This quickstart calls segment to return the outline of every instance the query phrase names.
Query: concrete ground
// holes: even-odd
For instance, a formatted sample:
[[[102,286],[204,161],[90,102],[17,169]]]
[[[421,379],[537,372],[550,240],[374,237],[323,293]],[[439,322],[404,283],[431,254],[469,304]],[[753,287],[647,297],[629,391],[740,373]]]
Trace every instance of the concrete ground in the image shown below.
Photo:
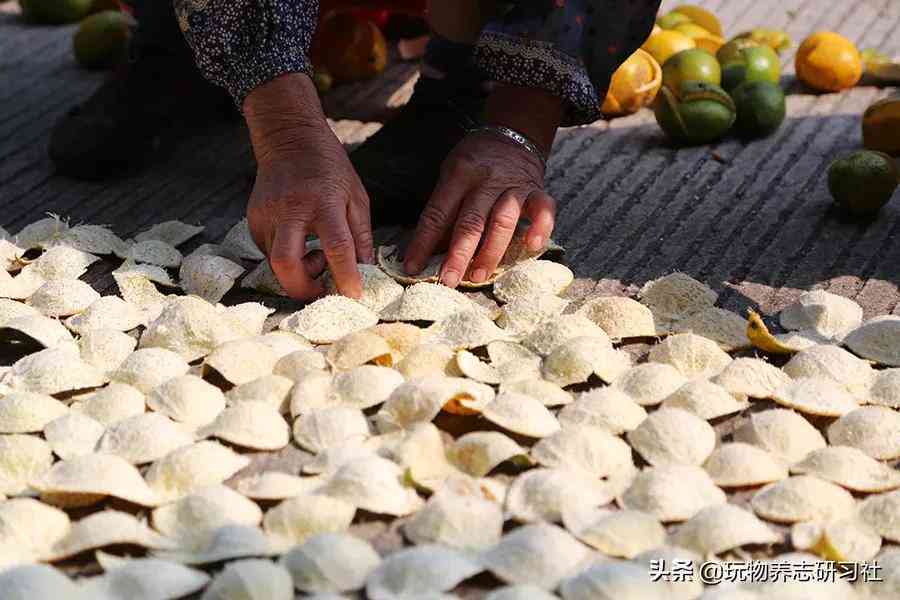
[[[547,187],[560,203],[556,239],[568,249],[565,261],[580,277],[567,293],[576,298],[596,294],[630,294],[650,279],[678,270],[707,283],[721,293],[720,306],[742,312],[750,306],[771,317],[803,291],[820,287],[858,301],[868,317],[900,311],[900,197],[895,197],[874,223],[845,223],[833,212],[826,184],[826,169],[835,157],[861,147],[861,114],[870,103],[897,90],[863,85],[843,94],[816,95],[794,80],[793,52],[786,54],[784,85],[789,92],[787,121],[772,138],[747,144],[732,138],[712,147],[680,149],[668,145],[649,110],[627,118],[560,131],[548,169]],[[170,156],[139,175],[109,183],[82,183],[54,175],[45,151],[50,128],[63,111],[89,95],[104,75],[78,69],[71,52],[72,27],[25,26],[17,19],[15,2],[0,3],[0,225],[13,232],[49,211],[85,222],[110,224],[123,238],[162,220],[175,219],[207,225],[203,237],[194,243],[218,240],[243,214],[253,175],[253,164],[243,127],[236,124],[201,133],[182,143]],[[893,0],[826,1],[822,0],[704,0],[702,4],[720,14],[729,35],[757,26],[786,29],[797,42],[816,30],[837,30],[864,48],[875,47],[900,56],[900,2]],[[342,140],[349,145],[359,143],[408,97],[417,71],[413,64],[395,64],[377,81],[338,88],[326,98],[326,107]],[[296,470],[310,456],[292,446],[279,454],[256,456],[252,470]],[[397,522],[372,521],[353,528],[383,548],[402,544]],[[111,264],[94,266],[88,275],[101,291],[112,292]],[[298,310],[297,302],[264,300],[284,311]]]

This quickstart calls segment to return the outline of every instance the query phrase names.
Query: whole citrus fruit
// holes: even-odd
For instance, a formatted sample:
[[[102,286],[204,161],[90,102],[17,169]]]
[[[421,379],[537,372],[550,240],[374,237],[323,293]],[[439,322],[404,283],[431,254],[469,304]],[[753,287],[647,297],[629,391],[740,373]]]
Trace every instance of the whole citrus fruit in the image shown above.
[[[863,121],[863,144],[866,149],[880,151],[893,156],[900,156],[900,94],[877,101],[864,112]]]
[[[639,49],[626,60],[613,75],[607,96],[600,111],[605,115],[612,116],[631,114],[652,103],[662,83],[662,69],[652,56],[646,52]]]
[[[120,11],[102,11],[86,18],[82,21],[73,38],[73,48],[75,57],[79,64],[87,68],[95,69],[104,68],[111,68],[120,62],[125,54],[129,37],[129,18]]]
[[[737,111],[737,118],[735,127],[739,134],[747,138],[764,137],[776,131],[784,121],[786,113],[785,95],[779,86],[768,81],[749,81],[740,85],[731,92]]]
[[[828,180],[829,189],[837,205],[855,216],[874,216],[890,200],[900,181],[900,173],[891,157],[883,153],[865,150],[853,153],[832,163],[829,169]]]
[[[718,18],[711,12],[699,6],[689,4],[685,4],[677,7],[671,12],[687,16],[690,20],[716,36],[721,37],[724,35],[722,26]]]
[[[380,29],[373,22],[361,20],[348,13],[340,13],[327,18],[319,25],[311,51],[313,65],[329,72],[337,83],[357,81],[374,77],[381,73],[386,67],[388,55],[386,41]]]
[[[767,81],[774,84],[779,84],[781,73],[781,64],[778,55],[771,47],[764,45],[758,45],[744,48],[736,53],[737,59],[723,64],[723,86],[726,90],[730,91],[746,81]]]
[[[819,32],[806,39],[801,45],[796,56],[796,69],[798,78],[811,88],[821,91],[837,92],[855,86],[861,78],[863,71],[863,64],[860,52],[850,40],[836,33],[830,32]]]
[[[675,31],[665,30],[650,37],[644,44],[642,48],[651,55],[660,65],[664,65],[669,58],[681,51],[696,48],[696,44],[694,40],[682,33]]]
[[[691,23],[686,23],[676,27],[674,30],[686,35],[694,40],[698,48],[705,50],[715,55],[724,44],[726,40],[709,32],[698,25]]]
[[[680,90],[682,82],[687,81],[704,82],[720,86],[722,73],[719,63],[714,56],[705,50],[697,49],[692,49],[680,52],[671,57],[663,66],[663,84],[671,89],[676,91]]]
[[[665,30],[670,30],[675,29],[676,26],[691,22],[691,19],[685,15],[672,12],[658,18],[656,24],[661,28]]]
[[[761,46],[758,42],[745,38],[736,38],[729,41],[720,48],[716,56],[722,66],[734,62],[738,62],[742,60],[742,50],[746,48]]]
[[[23,15],[28,19],[39,23],[56,24],[62,24],[78,22],[91,12],[93,0],[20,0]]]
[[[718,140],[726,134],[735,122],[736,114],[734,103],[725,91],[715,85],[699,82],[684,82],[677,95],[667,87],[663,87],[657,98],[654,111],[658,123],[665,133],[676,143],[688,145],[696,145],[709,143]]]

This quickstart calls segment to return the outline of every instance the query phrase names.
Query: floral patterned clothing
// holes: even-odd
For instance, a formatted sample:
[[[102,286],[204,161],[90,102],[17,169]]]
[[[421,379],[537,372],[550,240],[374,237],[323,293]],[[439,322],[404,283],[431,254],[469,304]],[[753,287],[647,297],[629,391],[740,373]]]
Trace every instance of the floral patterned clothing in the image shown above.
[[[611,76],[621,63],[642,44],[652,29],[661,0],[520,0],[503,2],[479,23],[480,33],[474,45],[473,60],[486,79],[507,84],[544,89],[566,100],[568,106],[566,124],[586,123],[597,119]],[[319,0],[174,0],[178,22],[204,75],[230,92],[239,106],[248,93],[258,86],[286,73],[311,71],[308,53],[318,20]],[[433,0],[447,3],[466,0]]]

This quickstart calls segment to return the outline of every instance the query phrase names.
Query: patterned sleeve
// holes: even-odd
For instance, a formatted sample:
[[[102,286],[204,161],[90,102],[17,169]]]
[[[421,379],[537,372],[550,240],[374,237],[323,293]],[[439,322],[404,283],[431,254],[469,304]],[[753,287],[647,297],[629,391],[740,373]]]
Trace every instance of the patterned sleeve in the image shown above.
[[[178,22],[195,55],[197,63],[206,78],[228,90],[240,109],[246,96],[256,87],[286,73],[296,72],[311,73],[308,51],[316,28],[319,8],[319,0],[174,0]]]
[[[600,117],[600,107],[604,99],[613,73],[646,39],[652,29],[661,0],[520,0],[507,3],[501,15],[487,23],[478,41],[475,54],[478,65],[491,80],[513,85],[545,89],[565,99],[569,103],[564,125],[571,125],[592,122]]]

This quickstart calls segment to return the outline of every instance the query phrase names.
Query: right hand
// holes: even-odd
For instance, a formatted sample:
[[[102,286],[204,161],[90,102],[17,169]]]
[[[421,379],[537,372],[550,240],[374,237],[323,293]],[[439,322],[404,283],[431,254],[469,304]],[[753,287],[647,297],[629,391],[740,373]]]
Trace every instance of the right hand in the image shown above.
[[[328,125],[311,80],[305,74],[289,74],[281,77],[255,89],[246,99],[244,108],[257,161],[257,176],[247,209],[248,223],[255,242],[266,254],[274,273],[289,295],[299,300],[310,300],[324,293],[323,285],[316,278],[327,263],[340,293],[353,298],[361,297],[362,285],[357,262],[374,262],[374,257],[368,197],[341,144]],[[321,238],[323,252],[306,253],[306,236],[311,233]]]

